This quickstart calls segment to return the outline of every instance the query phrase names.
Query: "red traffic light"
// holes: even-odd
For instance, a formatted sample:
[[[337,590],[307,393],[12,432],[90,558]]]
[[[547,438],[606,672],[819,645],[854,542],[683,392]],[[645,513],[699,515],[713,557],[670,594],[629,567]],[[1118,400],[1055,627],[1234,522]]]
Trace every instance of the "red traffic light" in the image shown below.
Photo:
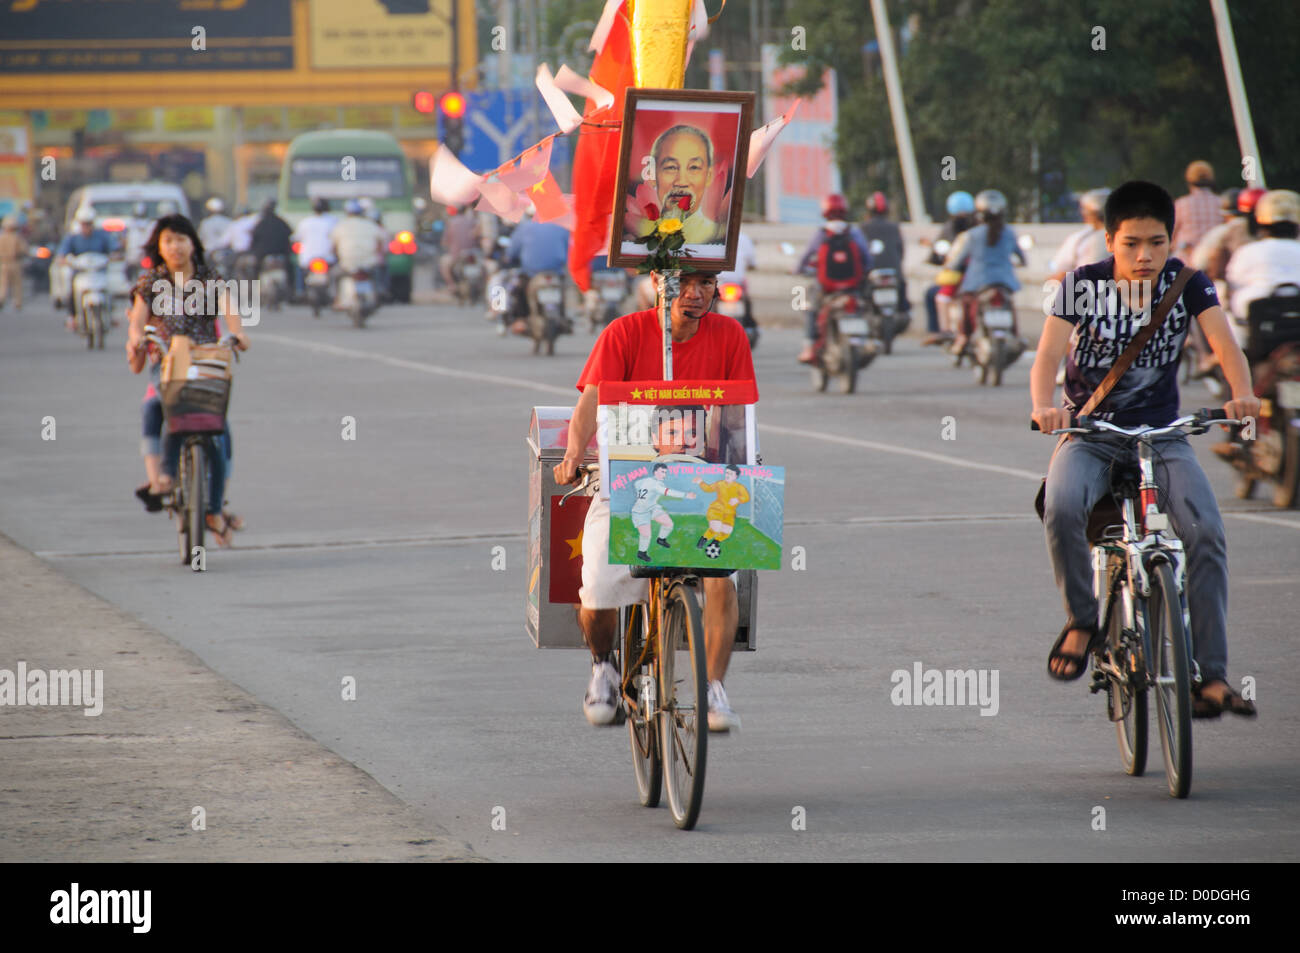
[[[418,112],[424,114],[429,114],[433,113],[436,105],[436,101],[434,96],[431,92],[425,91],[420,91],[413,94],[412,101],[413,108]]]
[[[467,104],[464,95],[456,91],[450,91],[442,95],[439,104],[443,116],[450,119],[459,119],[463,117],[466,111]]]

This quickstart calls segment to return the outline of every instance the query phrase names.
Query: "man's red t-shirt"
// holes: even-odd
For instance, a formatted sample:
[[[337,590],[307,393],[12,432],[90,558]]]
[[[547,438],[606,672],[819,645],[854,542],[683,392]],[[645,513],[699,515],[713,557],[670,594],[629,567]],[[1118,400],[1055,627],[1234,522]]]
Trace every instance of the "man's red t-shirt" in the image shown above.
[[[662,333],[658,315],[653,309],[625,315],[611,322],[597,340],[576,384],[579,391],[603,381],[661,380],[663,376]],[[747,337],[740,323],[731,317],[710,312],[702,317],[697,331],[687,342],[673,342],[673,378],[681,380],[756,380]]]

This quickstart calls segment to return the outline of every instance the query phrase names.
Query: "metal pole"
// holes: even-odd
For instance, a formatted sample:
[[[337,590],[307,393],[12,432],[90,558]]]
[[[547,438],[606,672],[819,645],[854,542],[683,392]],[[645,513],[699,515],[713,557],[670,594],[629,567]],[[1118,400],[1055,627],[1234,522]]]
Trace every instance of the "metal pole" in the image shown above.
[[[451,39],[451,89],[455,90],[459,88],[460,77],[459,60],[459,20],[460,0],[451,0],[451,15],[450,19]]]
[[[1255,139],[1254,130],[1241,72],[1231,23],[1225,0],[1210,0],[1213,13],[1238,140],[1243,160],[1251,158],[1254,176],[1247,179],[1247,186],[1266,188],[1262,162]],[[1248,167],[1243,163],[1243,178]]]
[[[884,0],[870,0],[876,34],[880,48],[883,72],[887,90],[911,221],[927,225],[931,221],[925,208],[898,72],[892,35]]]

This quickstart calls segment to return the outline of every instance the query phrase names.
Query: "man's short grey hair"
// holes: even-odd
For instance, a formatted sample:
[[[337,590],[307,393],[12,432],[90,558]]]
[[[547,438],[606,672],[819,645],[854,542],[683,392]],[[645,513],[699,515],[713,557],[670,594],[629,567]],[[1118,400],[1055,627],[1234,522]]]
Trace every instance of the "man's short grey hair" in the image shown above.
[[[706,159],[709,167],[713,166],[713,146],[710,138],[704,131],[697,127],[685,124],[678,124],[661,133],[654,142],[651,152],[655,159],[656,171],[658,166],[660,146],[670,137],[679,133],[688,133],[698,136],[704,144],[706,149]]]

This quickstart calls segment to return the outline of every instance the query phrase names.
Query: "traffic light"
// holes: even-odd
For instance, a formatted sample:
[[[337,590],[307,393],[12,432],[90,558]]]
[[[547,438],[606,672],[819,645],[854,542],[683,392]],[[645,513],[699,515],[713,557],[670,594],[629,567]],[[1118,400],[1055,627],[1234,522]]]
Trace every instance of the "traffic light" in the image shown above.
[[[433,94],[428,91],[416,91],[412,97],[412,107],[418,112],[422,114],[432,114],[436,106],[436,100]]]
[[[439,102],[442,130],[442,142],[452,152],[458,155],[464,148],[464,136],[463,121],[467,106],[465,96],[456,89],[443,94]]]

